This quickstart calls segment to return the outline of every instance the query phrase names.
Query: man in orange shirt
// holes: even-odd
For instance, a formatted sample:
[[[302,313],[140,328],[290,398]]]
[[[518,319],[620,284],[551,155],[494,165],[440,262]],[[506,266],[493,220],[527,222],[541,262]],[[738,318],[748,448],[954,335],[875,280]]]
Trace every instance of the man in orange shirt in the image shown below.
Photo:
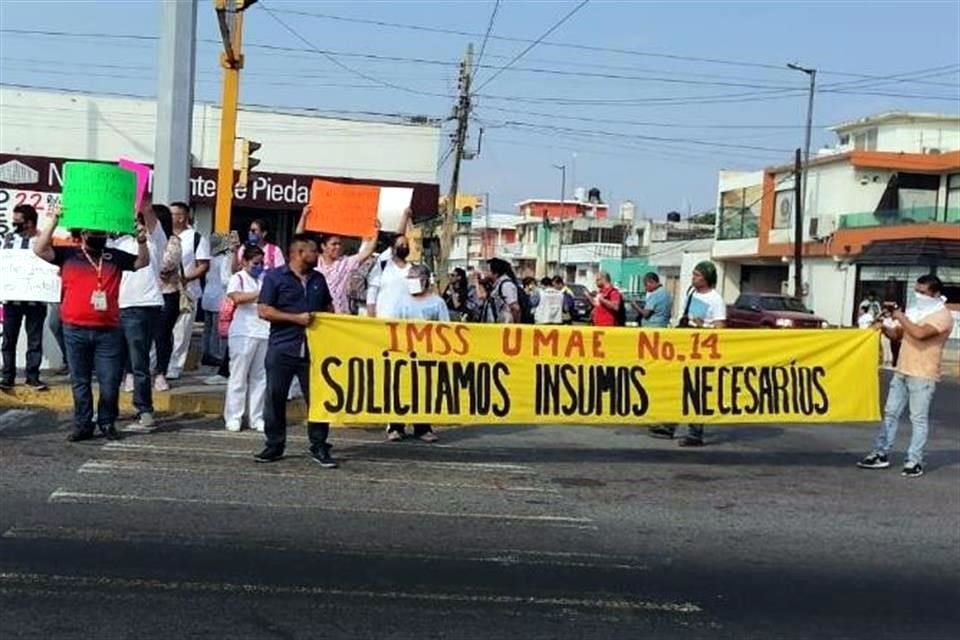
[[[593,326],[618,326],[623,325],[624,312],[622,295],[618,289],[612,285],[609,273],[600,271],[596,278],[597,292],[592,301],[594,305],[592,322]]]
[[[923,450],[927,440],[930,406],[939,377],[943,349],[953,329],[954,320],[941,297],[942,283],[935,274],[919,277],[914,288],[914,303],[904,312],[885,303],[890,316],[882,326],[883,332],[892,340],[903,340],[895,373],[890,385],[884,413],[884,421],[878,430],[873,451],[858,463],[859,468],[880,469],[890,467],[889,454],[894,444],[899,420],[905,409],[909,406],[912,434],[902,475],[906,477],[918,477],[923,474],[922,464]]]

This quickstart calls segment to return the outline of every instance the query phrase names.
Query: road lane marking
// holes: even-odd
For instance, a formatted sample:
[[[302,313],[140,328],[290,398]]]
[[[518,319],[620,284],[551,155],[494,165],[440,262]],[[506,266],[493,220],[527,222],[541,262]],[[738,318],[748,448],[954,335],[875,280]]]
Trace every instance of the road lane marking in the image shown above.
[[[213,467],[207,466],[200,468],[194,465],[175,465],[143,461],[107,460],[88,460],[76,471],[81,474],[111,474],[115,472],[136,472],[182,474],[194,475],[198,473],[207,475],[224,474],[235,476],[316,480],[321,479],[328,482],[330,479],[394,485],[398,484],[453,489],[469,489],[514,492],[547,493],[561,493],[558,489],[548,487],[514,486],[498,483],[485,484],[429,481],[392,476],[388,477],[376,477],[349,472],[332,475],[328,474],[285,472],[265,472],[232,467]]]
[[[696,604],[688,602],[662,602],[604,597],[590,598],[525,596],[498,594],[481,594],[438,592],[382,591],[362,589],[342,589],[300,585],[273,585],[242,583],[185,581],[169,581],[140,578],[125,578],[101,576],[68,576],[64,575],[9,572],[0,572],[0,583],[7,586],[80,588],[202,593],[232,593],[256,595],[301,596],[327,596],[351,598],[382,599],[441,603],[538,606],[654,612],[688,615],[702,613],[703,609]]]
[[[254,539],[238,543],[236,536],[204,532],[200,538],[171,532],[118,530],[99,528],[36,525],[23,527],[13,526],[0,536],[5,539],[74,541],[104,543],[159,544],[227,550],[265,550],[315,555],[332,555],[445,562],[458,561],[492,564],[504,567],[526,565],[566,568],[582,568],[639,571],[649,571],[650,567],[631,557],[601,554],[465,547],[450,547],[445,554],[404,551],[400,548],[369,545],[330,544],[304,549],[277,543],[275,539]]]
[[[568,516],[482,513],[374,508],[317,506],[287,503],[260,503],[248,501],[194,498],[182,498],[170,496],[146,496],[134,494],[122,494],[79,492],[58,488],[48,498],[49,503],[91,504],[98,503],[138,503],[193,504],[215,506],[237,506],[259,508],[293,509],[340,513],[372,514],[482,520],[509,522],[527,522],[569,528],[596,529],[591,518]]]
[[[397,460],[369,457],[346,457],[346,461],[376,464],[431,466],[442,468],[476,471],[530,473],[534,471],[532,467],[507,463],[485,463],[438,461],[417,459],[413,460],[409,459]],[[186,446],[144,444],[120,442],[108,442],[103,446],[103,450],[110,451],[142,451],[169,454],[201,454],[216,457],[241,458],[252,460],[253,452],[247,453],[235,450]]]

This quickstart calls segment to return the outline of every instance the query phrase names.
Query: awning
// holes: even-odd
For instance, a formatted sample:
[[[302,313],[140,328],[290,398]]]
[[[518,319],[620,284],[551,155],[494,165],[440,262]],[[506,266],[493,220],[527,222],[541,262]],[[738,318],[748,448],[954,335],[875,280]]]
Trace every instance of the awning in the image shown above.
[[[960,267],[960,240],[933,238],[914,238],[912,239],[875,241],[866,246],[854,261],[859,265],[905,265],[955,267]]]

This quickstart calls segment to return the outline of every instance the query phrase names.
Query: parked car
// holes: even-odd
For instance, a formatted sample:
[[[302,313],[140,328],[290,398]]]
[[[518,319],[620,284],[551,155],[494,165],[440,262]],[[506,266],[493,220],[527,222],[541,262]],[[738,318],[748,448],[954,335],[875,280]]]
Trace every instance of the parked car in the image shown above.
[[[727,307],[727,326],[734,328],[822,328],[828,326],[827,322],[805,307],[802,301],[794,297],[780,294],[767,294],[751,293],[740,295],[734,304]]]
[[[590,322],[592,318],[593,305],[591,299],[591,295],[586,286],[579,284],[568,284],[567,286],[574,298],[574,307],[571,315],[573,322]]]

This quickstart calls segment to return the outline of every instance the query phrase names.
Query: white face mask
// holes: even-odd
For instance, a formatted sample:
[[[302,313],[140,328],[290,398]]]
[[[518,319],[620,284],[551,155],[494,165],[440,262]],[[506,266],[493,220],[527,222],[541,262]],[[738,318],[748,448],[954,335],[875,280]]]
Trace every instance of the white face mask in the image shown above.
[[[417,295],[423,293],[424,290],[421,281],[418,279],[407,278],[407,282],[408,290],[411,295]]]
[[[940,298],[925,295],[915,291],[914,294],[914,300],[915,306],[919,309],[929,309],[938,306],[941,302]]]

